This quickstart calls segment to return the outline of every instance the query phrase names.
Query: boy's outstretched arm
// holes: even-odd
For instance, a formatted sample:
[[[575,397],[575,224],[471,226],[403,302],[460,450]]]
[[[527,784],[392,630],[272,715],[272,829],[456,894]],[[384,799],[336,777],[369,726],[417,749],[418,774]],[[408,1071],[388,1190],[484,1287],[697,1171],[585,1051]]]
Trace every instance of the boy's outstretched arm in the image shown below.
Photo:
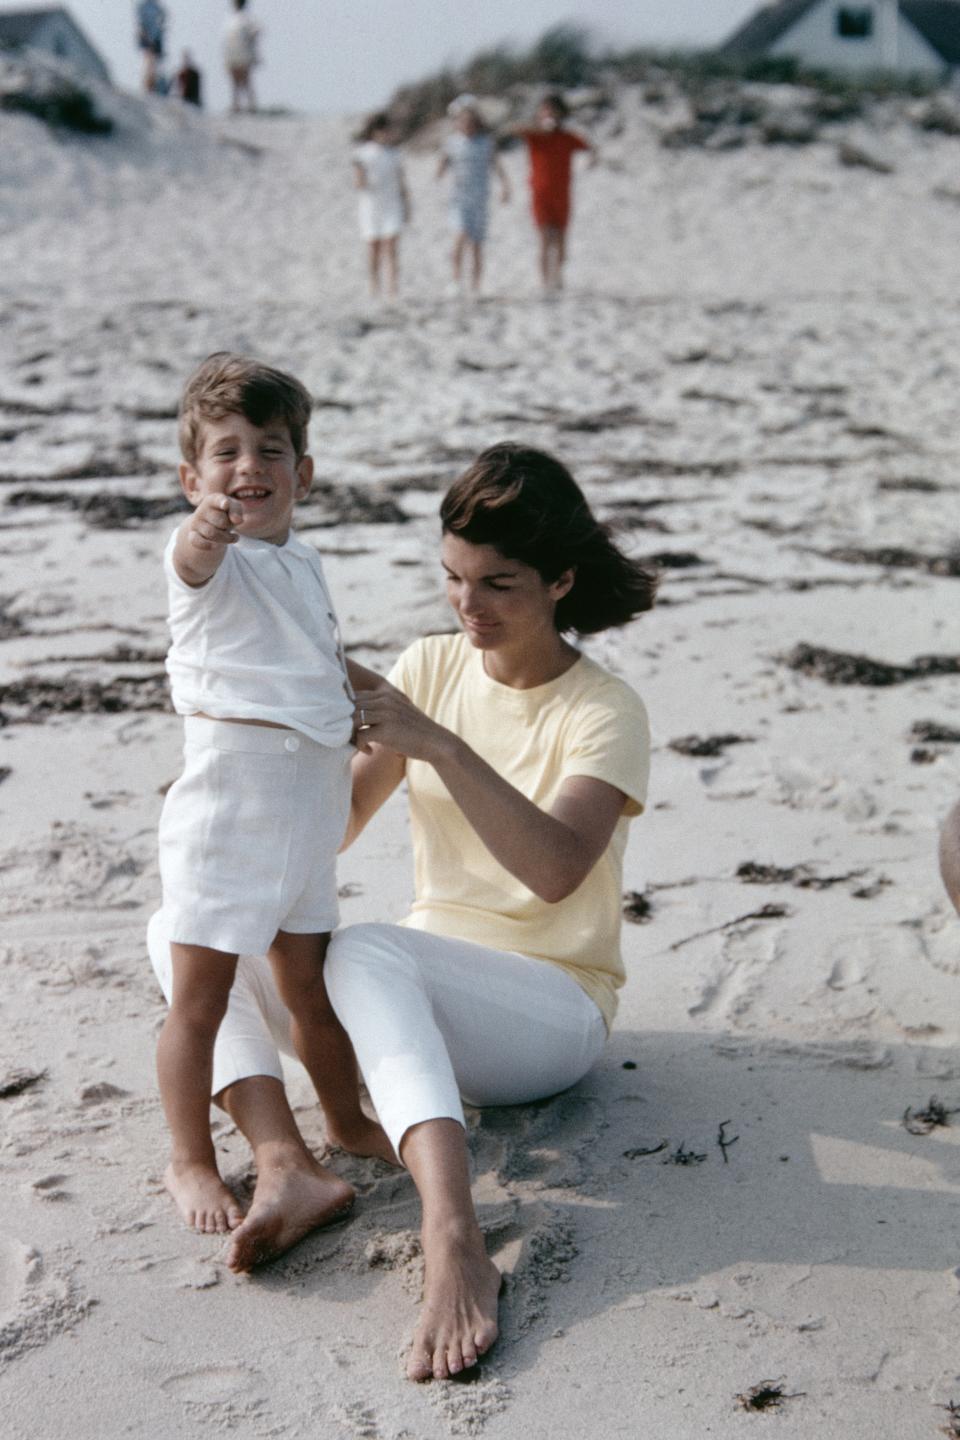
[[[178,531],[172,558],[175,571],[184,583],[194,588],[202,587],[213,577],[222,562],[227,546],[236,542],[239,533],[233,528],[243,520],[243,509],[241,503],[223,494],[210,494],[200,500],[192,514],[183,522]]]

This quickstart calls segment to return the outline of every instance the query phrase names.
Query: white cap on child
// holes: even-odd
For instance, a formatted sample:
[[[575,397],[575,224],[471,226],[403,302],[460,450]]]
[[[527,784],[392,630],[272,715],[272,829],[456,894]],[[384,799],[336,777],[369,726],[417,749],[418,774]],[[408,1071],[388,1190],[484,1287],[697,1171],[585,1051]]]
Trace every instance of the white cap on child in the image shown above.
[[[466,110],[475,110],[478,103],[476,97],[469,93],[462,93],[449,103],[448,108],[448,113],[452,118]]]

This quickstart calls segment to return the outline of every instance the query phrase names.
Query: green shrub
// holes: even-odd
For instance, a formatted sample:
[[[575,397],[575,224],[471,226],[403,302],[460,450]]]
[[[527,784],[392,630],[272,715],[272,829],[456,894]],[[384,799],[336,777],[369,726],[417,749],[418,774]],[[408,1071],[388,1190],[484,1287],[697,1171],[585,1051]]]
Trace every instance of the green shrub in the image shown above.
[[[43,94],[24,89],[0,95],[0,109],[30,114],[52,126],[86,134],[106,135],[113,130],[113,120],[98,113],[91,96],[79,88],[65,87]]]

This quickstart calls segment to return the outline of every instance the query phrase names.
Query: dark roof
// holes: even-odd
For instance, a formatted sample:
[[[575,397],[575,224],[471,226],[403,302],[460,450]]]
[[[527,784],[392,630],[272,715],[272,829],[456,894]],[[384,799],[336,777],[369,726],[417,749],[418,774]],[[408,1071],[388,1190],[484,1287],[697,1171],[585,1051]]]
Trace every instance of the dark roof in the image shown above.
[[[58,6],[43,7],[0,12],[0,45],[12,47],[29,46],[39,25],[55,16],[59,16],[68,21],[74,29],[78,28],[64,7]]]
[[[734,33],[720,48],[720,53],[735,56],[752,56],[764,53],[817,4],[819,0],[774,0],[763,6]],[[900,12],[948,64],[960,64],[960,0],[900,0]]]
[[[948,64],[960,64],[960,3],[956,0],[901,0],[901,12]]]
[[[764,52],[818,3],[818,0],[774,0],[774,3],[765,4],[732,35],[720,48],[721,54],[753,56]]]

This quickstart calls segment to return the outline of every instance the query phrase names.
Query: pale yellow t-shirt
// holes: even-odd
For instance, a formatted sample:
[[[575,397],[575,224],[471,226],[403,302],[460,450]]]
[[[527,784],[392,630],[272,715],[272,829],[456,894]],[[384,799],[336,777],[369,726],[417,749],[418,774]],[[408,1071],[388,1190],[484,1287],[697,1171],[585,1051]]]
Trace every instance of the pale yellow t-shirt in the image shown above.
[[[389,677],[422,711],[456,734],[501,775],[541,809],[550,809],[563,782],[571,776],[595,777],[623,791],[627,799],[607,849],[575,892],[555,905],[541,900],[496,861],[464,816],[431,765],[413,760],[406,766],[414,853],[416,902],[404,925],[550,961],[569,973],[598,1005],[609,1028],[617,1007],[616,990],[625,980],[620,948],[622,865],[629,819],[643,811],[649,768],[649,731],[645,707],[636,692],[583,654],[560,678],[532,689],[514,690],[487,677],[481,655],[462,634],[430,636],[416,642],[400,656]]]

